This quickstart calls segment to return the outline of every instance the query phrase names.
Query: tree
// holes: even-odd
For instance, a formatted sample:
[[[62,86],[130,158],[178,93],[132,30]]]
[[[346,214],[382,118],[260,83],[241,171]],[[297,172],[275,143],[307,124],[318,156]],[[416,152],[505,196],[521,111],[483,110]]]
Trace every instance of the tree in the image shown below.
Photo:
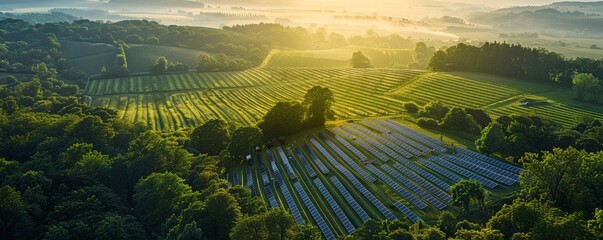
[[[533,202],[526,203],[522,201],[516,201],[510,205],[504,205],[495,215],[491,217],[487,224],[488,228],[499,230],[507,238],[511,237],[516,233],[529,233],[536,224],[542,220],[543,216],[540,204]]]
[[[187,224],[186,224],[183,230],[178,236],[177,240],[203,240],[205,239],[203,235],[203,233],[201,229],[197,227],[197,225],[195,221],[192,222]]]
[[[389,239],[394,240],[414,240],[415,238],[411,233],[406,230],[400,229],[398,229],[388,234]]]
[[[486,127],[492,120],[490,117],[484,110],[480,109],[464,108],[465,112],[473,117],[473,118],[482,129]]]
[[[356,51],[358,52],[354,52],[352,56],[351,63],[353,68],[373,68],[373,66],[368,58],[364,55],[362,51]]]
[[[167,172],[165,173],[154,173],[140,180],[136,185],[132,196],[135,204],[135,209],[139,220],[152,231],[158,231],[162,223],[171,215],[176,212],[180,203],[186,195],[192,192],[191,187],[186,184],[183,179],[172,173]]]
[[[440,124],[441,127],[453,130],[462,131],[472,134],[479,134],[480,128],[471,115],[468,114],[461,108],[454,107],[447,113]]]
[[[261,146],[262,142],[263,133],[259,128],[251,126],[246,127],[242,127],[235,130],[231,136],[231,140],[228,146],[228,150],[231,155],[235,158],[240,159],[253,152],[256,146]]]
[[[205,207],[202,213],[202,218],[198,223],[203,230],[204,228],[204,235],[209,239],[228,239],[228,235],[236,224],[241,215],[240,208],[237,202],[233,196],[222,190],[217,190],[219,191],[208,197],[205,203]]]
[[[438,122],[435,120],[431,118],[423,117],[421,117],[417,119],[417,125],[423,128],[437,128],[438,126]]]
[[[404,108],[410,113],[417,113],[419,109],[419,106],[413,101],[409,102],[405,102],[403,105]]]
[[[438,221],[438,226],[440,230],[444,232],[448,237],[453,236],[456,229],[457,220],[456,216],[449,211],[442,211],[440,214]]]
[[[215,71],[219,70],[219,65],[217,61],[214,57],[210,55],[205,53],[202,53],[198,56],[197,61],[197,71],[202,72],[208,72]]]
[[[168,69],[168,61],[165,56],[160,56],[162,57],[157,58],[154,65],[151,68],[151,72],[154,74],[161,74],[165,73]]]
[[[451,109],[447,106],[438,101],[434,102],[430,102],[425,105],[424,104],[423,110],[419,112],[420,116],[434,119],[437,121],[441,121],[446,115],[449,111]]]
[[[304,107],[299,102],[279,102],[269,110],[263,118],[263,121],[258,125],[264,134],[265,138],[272,139],[281,136],[287,136],[298,132],[302,130],[305,111]]]
[[[479,152],[488,155],[499,152],[504,154],[506,146],[505,137],[501,123],[493,122],[483,129],[479,138],[475,142],[476,147]]]
[[[574,76],[572,80],[573,90],[576,94],[578,100],[593,102],[595,103],[599,101],[599,95],[602,89],[601,85],[601,81],[590,73],[579,73]]]
[[[227,123],[220,119],[213,119],[198,127],[194,129],[190,136],[190,140],[193,147],[203,154],[208,154],[213,156],[218,154],[227,148],[229,143],[231,139],[230,134]]]
[[[25,205],[22,199],[20,194],[13,188],[7,185],[0,188],[0,237],[3,239],[10,239],[14,238],[15,230],[17,223],[24,219],[26,215],[25,209]]]
[[[306,122],[309,127],[313,127],[324,126],[325,122],[327,118],[332,118],[334,114],[331,108],[332,104],[336,101],[334,99],[333,92],[327,87],[315,86],[308,90],[304,97],[304,101],[303,103],[308,109],[307,113]]]
[[[232,230],[229,236],[234,240],[249,240],[262,239],[266,239],[268,234],[264,223],[264,215],[256,215],[254,216],[250,216],[240,219]]]
[[[374,239],[381,239],[377,237],[382,233],[382,226],[376,220],[370,219],[369,219],[360,226],[353,234],[355,236],[361,239],[369,240]]]
[[[268,239],[283,240],[292,238],[295,234],[297,225],[296,224],[290,213],[281,208],[277,208],[277,209],[267,212],[265,219],[265,222],[268,233]]]
[[[468,212],[472,200],[478,201],[476,202],[483,208],[485,200],[486,192],[481,183],[473,179],[464,179],[459,182],[453,185],[450,190],[451,191],[452,205],[462,207],[463,212]]]

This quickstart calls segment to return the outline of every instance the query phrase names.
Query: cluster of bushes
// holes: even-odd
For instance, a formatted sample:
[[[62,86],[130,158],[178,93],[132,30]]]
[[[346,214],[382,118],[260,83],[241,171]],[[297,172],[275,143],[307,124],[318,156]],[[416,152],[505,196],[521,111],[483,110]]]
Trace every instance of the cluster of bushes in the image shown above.
[[[185,72],[189,70],[189,69],[188,65],[178,62],[174,63],[170,63],[166,57],[162,56],[156,60],[154,65],[150,67],[151,73],[156,74],[162,74],[168,72]]]
[[[418,125],[425,128],[440,128],[465,132],[474,135],[478,135],[483,127],[487,126],[491,122],[491,118],[483,110],[479,109],[452,107],[447,106],[439,102],[430,102],[425,105],[422,108],[419,112],[420,117],[416,120]],[[420,108],[413,102],[408,102],[403,105],[410,112],[417,112]]]

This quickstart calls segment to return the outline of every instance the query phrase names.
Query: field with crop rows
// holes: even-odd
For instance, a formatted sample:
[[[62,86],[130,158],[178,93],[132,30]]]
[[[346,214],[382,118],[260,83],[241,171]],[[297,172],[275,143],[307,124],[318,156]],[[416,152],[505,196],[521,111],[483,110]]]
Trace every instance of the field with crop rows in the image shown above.
[[[448,105],[461,107],[480,108],[486,110],[494,118],[502,115],[519,114],[536,114],[554,120],[567,126],[571,126],[576,123],[576,118],[584,116],[596,118],[603,118],[603,106],[584,103],[575,100],[571,89],[545,84],[534,83],[482,74],[458,73],[449,74],[443,73],[427,73],[415,79],[412,83],[385,94],[401,100],[414,101],[421,104],[437,100]],[[521,105],[521,102],[528,102],[528,105]]]
[[[224,73],[193,73],[158,76],[135,77],[119,79],[95,80],[90,82],[86,93],[93,96],[93,104],[99,106],[109,106],[119,110],[122,118],[146,123],[154,129],[168,131],[197,126],[211,119],[218,118],[247,125],[257,123],[268,110],[278,101],[301,101],[307,90],[316,85],[326,86],[333,90],[336,100],[333,109],[340,119],[370,116],[393,115],[402,112],[401,101],[383,95],[384,93],[407,83],[416,76],[424,72],[381,69],[362,70],[354,69],[254,69],[248,71]]]
[[[284,207],[289,210],[298,224],[311,223],[318,226],[326,239],[331,239],[354,232],[367,219],[408,219],[413,222],[422,220],[433,223],[438,212],[444,210],[455,210],[451,205],[450,186],[462,179],[474,179],[482,183],[490,193],[489,198],[496,199],[518,189],[518,175],[522,169],[464,149],[451,149],[442,142],[410,129],[392,120],[365,120],[310,134],[288,145],[274,147],[255,154],[254,162],[231,170],[227,177],[230,182],[247,186],[252,190],[252,194],[264,200],[269,207]]]
[[[372,64],[378,68],[390,67],[403,68],[412,63],[416,62],[416,58],[413,50],[407,49],[387,49],[363,47],[345,47],[336,49],[322,50],[299,51],[287,50],[276,50],[270,53],[263,63],[261,67],[280,68],[334,68],[350,67],[350,62],[353,52],[357,51],[361,51],[370,59]]]

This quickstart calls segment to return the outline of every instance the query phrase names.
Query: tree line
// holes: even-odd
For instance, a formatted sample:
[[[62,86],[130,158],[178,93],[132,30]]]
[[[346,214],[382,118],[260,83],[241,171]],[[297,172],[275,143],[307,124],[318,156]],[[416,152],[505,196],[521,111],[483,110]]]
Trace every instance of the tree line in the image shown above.
[[[575,73],[590,73],[599,78],[603,77],[603,59],[598,60],[594,59],[584,58],[568,59],[559,54],[540,48],[536,48],[522,47],[521,45],[495,42],[493,43],[487,42],[480,46],[474,46],[460,43],[445,50],[441,50],[436,52],[429,61],[428,68],[434,71],[460,71],[481,72],[521,79],[526,81],[549,82],[554,82],[567,86],[571,86]]]

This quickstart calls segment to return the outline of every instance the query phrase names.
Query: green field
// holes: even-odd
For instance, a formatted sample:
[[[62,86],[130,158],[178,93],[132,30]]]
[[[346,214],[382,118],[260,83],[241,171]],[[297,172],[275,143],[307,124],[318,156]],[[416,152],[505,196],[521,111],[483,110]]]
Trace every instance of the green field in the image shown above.
[[[63,55],[68,59],[73,67],[90,75],[99,74],[103,65],[108,69],[114,65],[117,50],[113,45],[101,43],[78,42],[70,41],[61,41]]]
[[[384,93],[407,83],[416,76],[425,73],[420,71],[381,69],[362,70],[354,69],[254,69],[249,71],[222,73],[192,73],[161,76],[146,76],[117,79],[95,80],[90,82],[86,93],[93,96],[93,104],[99,106],[110,106],[120,111],[120,117],[145,123],[157,130],[168,131],[197,126],[211,119],[218,118],[247,125],[257,123],[268,110],[278,101],[301,100],[307,90],[316,85],[327,86],[333,90],[337,101],[333,107],[337,117],[343,119],[373,116],[394,115],[402,113],[401,101],[384,95]]]
[[[189,68],[194,69],[197,62],[197,57],[203,52],[198,50],[165,46],[134,44],[125,49],[128,62],[128,67],[131,72],[146,72],[150,71],[151,66],[155,63],[156,59],[162,56],[166,57],[169,62],[180,62],[189,66]]]
[[[226,177],[231,183],[248,186],[254,195],[265,201],[267,206],[288,208],[298,223],[311,223],[319,227],[328,240],[330,235],[340,236],[350,233],[368,219],[409,219],[416,222],[420,219],[432,224],[436,221],[439,211],[446,209],[456,211],[450,204],[449,186],[463,178],[477,179],[487,185],[486,189],[490,192],[488,201],[494,202],[518,190],[517,179],[518,168],[498,165],[492,165],[492,159],[486,160],[480,159],[473,153],[463,150],[453,150],[443,143],[404,127],[395,121],[379,119],[361,121],[326,129],[318,129],[300,134],[291,138],[288,144],[256,153],[253,164],[243,164],[230,170]],[[478,167],[473,163],[481,161],[489,161]],[[395,205],[408,207],[404,213]],[[294,186],[300,185],[303,192]],[[507,177],[498,178],[499,173]]]
[[[516,114],[534,114],[551,119],[568,127],[574,125],[577,119],[584,116],[596,118],[603,118],[603,106],[585,103],[575,100],[571,89],[552,85],[520,81],[512,79],[483,74],[465,73],[428,73],[418,77],[411,83],[385,94],[407,102],[411,100],[421,104],[436,100],[452,106],[479,108],[486,110],[493,118],[503,115]],[[530,101],[528,105],[522,106],[521,101]]]
[[[407,65],[416,62],[416,57],[414,51],[409,49],[388,49],[350,46],[342,48],[325,50],[294,51],[292,50],[276,50],[272,51],[262,64],[261,67],[280,68],[337,68],[350,67],[350,60],[353,52],[361,51],[370,59],[372,64],[378,68],[390,67],[397,68],[406,68]]]
[[[93,104],[99,106],[108,106],[119,110],[121,118],[146,123],[154,129],[162,131],[171,131],[197,126],[211,119],[218,118],[245,125],[256,124],[275,102],[293,100],[300,101],[307,90],[316,85],[328,86],[335,94],[336,102],[333,107],[338,119],[350,119],[381,116],[396,116],[405,113],[401,104],[406,101],[415,101],[421,104],[437,100],[452,106],[478,108],[483,108],[494,117],[515,113],[538,114],[568,126],[576,123],[576,118],[584,116],[603,118],[603,106],[581,103],[574,100],[570,89],[544,84],[531,83],[481,74],[457,73],[433,73],[421,71],[385,69],[351,69],[261,68],[238,72],[189,73],[159,76],[144,76],[116,79],[93,80],[89,84],[86,94],[93,96]],[[533,101],[534,105],[522,106],[520,101]]]

